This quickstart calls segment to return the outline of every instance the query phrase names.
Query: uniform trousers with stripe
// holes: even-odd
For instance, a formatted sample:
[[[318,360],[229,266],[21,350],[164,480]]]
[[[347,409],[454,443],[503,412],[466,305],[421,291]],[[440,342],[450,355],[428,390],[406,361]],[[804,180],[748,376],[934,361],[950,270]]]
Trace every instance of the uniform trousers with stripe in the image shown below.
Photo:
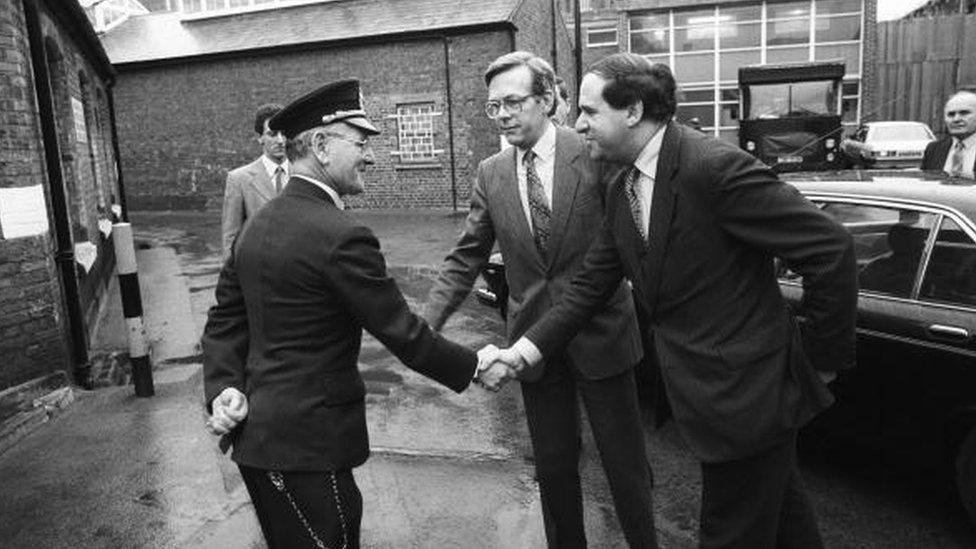
[[[238,465],[253,504],[269,549],[291,549],[320,548],[319,542],[328,549],[359,549],[360,526],[362,515],[362,497],[350,468],[336,471],[334,484],[331,472],[280,472],[280,488],[275,486],[267,470]]]

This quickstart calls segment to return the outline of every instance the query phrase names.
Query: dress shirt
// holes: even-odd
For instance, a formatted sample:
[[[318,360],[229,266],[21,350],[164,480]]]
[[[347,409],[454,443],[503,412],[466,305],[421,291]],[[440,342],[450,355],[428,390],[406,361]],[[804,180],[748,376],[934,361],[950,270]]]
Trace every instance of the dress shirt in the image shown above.
[[[976,164],[976,132],[963,140],[964,147],[961,176],[972,178],[976,178],[974,174],[974,164]],[[953,137],[943,169],[947,173],[951,173],[953,157],[956,151],[956,147],[960,140]]]
[[[269,177],[268,180],[269,188],[272,192],[272,195],[276,194],[275,183],[275,172],[279,166],[285,169],[282,183],[282,189],[284,189],[289,177],[290,166],[288,160],[286,159],[280,164],[275,162],[265,155],[262,154],[261,159]]]
[[[649,225],[653,194],[659,155],[663,140],[664,131],[667,126],[663,124],[645,145],[635,160],[633,164],[640,173],[636,186],[641,207],[642,222],[644,229],[649,237]]]
[[[332,188],[326,184],[318,180],[300,174],[296,174],[291,177],[299,178],[311,183],[325,191],[331,198],[338,209],[343,210],[345,209],[344,203],[337,192]]]
[[[552,123],[547,123],[547,128],[531,149],[535,153],[534,166],[543,188],[543,192],[549,206],[550,213],[552,212],[553,198],[553,188],[556,132]],[[527,149],[516,148],[516,172],[520,198],[524,213],[531,229],[536,229],[532,225],[531,213],[528,198],[526,171],[524,164],[524,159]]]

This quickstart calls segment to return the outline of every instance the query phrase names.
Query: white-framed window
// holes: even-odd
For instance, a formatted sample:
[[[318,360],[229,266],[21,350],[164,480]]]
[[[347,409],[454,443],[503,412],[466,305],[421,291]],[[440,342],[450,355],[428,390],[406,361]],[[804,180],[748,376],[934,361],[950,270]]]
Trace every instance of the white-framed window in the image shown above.
[[[592,47],[615,46],[618,44],[618,36],[616,27],[594,27],[586,29],[586,37],[587,47]]]
[[[178,9],[183,19],[199,19],[230,14],[274,9],[279,7],[319,3],[333,0],[174,0],[179,2]]]
[[[443,154],[444,150],[435,148],[434,131],[435,117],[443,115],[436,111],[434,102],[420,102],[418,103],[405,103],[397,105],[397,114],[390,117],[397,119],[397,150],[391,151],[391,155],[398,157],[401,163],[419,163],[436,161],[439,154]]]

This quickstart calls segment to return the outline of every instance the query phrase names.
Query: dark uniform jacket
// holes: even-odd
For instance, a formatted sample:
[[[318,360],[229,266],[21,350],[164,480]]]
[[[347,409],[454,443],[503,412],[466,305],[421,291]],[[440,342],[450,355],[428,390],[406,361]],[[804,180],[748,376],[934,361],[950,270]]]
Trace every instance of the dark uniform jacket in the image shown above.
[[[457,245],[447,258],[438,280],[430,294],[425,317],[438,330],[463,301],[486,262],[497,238],[505,263],[505,273],[509,291],[506,326],[511,342],[517,339],[564,293],[601,225],[605,188],[595,163],[591,161],[579,136],[573,131],[557,127],[553,181],[553,202],[546,258],[541,256],[535,244],[532,228],[524,212],[518,186],[516,167],[518,149],[511,146],[480,163],[465,227]],[[615,293],[607,303],[592,315],[566,347],[565,354],[585,378],[600,379],[616,375],[631,368],[641,359],[642,351],[632,297],[627,284],[619,283]],[[540,375],[541,370],[527,377]]]
[[[216,292],[217,304],[211,309],[202,342],[204,355],[205,397],[208,404],[226,387],[236,387],[247,395],[250,409],[246,420],[235,432],[233,458],[238,464],[270,470],[321,471],[353,467],[363,463],[368,455],[363,382],[357,367],[362,331],[366,329],[412,369],[459,392],[471,382],[477,360],[475,353],[440,337],[409,310],[393,279],[388,276],[377,239],[370,230],[336,207],[325,191],[302,179],[292,178],[281,196],[262,208],[246,225],[220,275]]]
[[[632,281],[635,297],[649,316],[664,380],[679,430],[701,460],[715,463],[750,456],[780,441],[833,401],[815,370],[839,370],[853,365],[857,292],[855,263],[850,234],[754,158],[735,147],[676,124],[668,124],[663,137],[651,206],[649,237],[646,246],[633,221],[621,174],[608,193],[605,225],[562,301],[525,334],[546,356],[561,349],[572,332],[618,284],[624,275]],[[779,290],[774,271],[774,255],[804,278],[803,314],[809,319],[803,333]]]

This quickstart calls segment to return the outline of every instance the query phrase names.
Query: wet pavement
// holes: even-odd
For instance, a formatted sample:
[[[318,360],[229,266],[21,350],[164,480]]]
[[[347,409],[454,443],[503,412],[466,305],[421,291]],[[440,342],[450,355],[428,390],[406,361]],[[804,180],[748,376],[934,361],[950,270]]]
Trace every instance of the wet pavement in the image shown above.
[[[211,303],[219,269],[219,213],[133,213],[148,338],[153,346],[156,397],[138,400],[128,386],[76,392],[71,408],[0,456],[0,547],[263,547],[259,528],[235,467],[203,429],[198,338]],[[367,411],[373,456],[355,474],[364,496],[363,543],[368,548],[544,548],[540,509],[520,396],[514,385],[494,395],[475,388],[458,396],[403,367],[372,338],[365,337],[360,364],[367,387]],[[928,481],[875,462],[856,464],[829,454],[804,457],[801,462],[828,547],[976,547],[976,537],[950,494],[930,488]],[[393,275],[413,308],[420,307],[432,282],[432,274],[460,230],[464,216],[447,212],[357,212],[353,212],[376,231]],[[647,450],[656,481],[655,506],[662,547],[695,547],[700,479],[697,465],[672,427],[648,432]],[[625,547],[589,431],[585,428],[581,472],[584,485],[587,535],[592,548]],[[445,335],[472,347],[503,342],[503,326],[496,312],[470,299],[446,326]],[[121,307],[115,294],[100,328],[99,345],[106,350],[120,345]]]

